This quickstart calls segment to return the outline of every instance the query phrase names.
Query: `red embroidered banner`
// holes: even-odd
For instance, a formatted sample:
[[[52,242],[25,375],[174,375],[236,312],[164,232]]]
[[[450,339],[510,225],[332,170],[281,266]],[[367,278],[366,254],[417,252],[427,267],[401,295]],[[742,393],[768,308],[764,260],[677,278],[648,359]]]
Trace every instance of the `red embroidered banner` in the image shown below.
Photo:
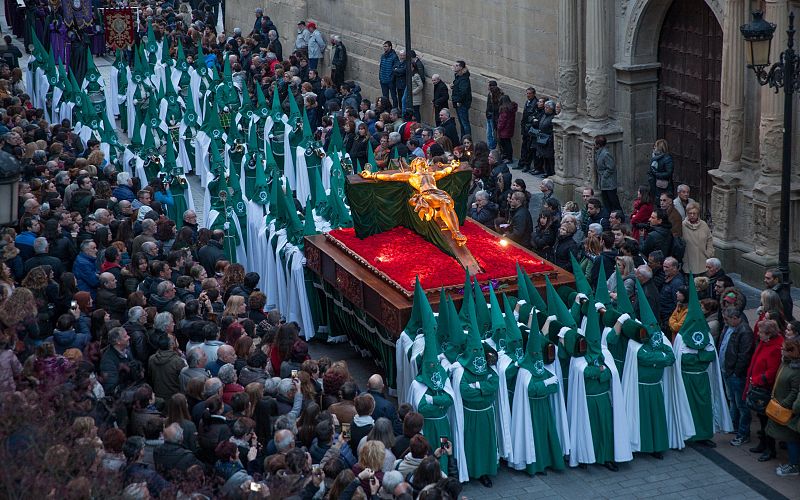
[[[107,8],[103,11],[104,17],[106,42],[112,50],[129,48],[134,42],[134,34],[135,20],[133,11],[129,8]]]

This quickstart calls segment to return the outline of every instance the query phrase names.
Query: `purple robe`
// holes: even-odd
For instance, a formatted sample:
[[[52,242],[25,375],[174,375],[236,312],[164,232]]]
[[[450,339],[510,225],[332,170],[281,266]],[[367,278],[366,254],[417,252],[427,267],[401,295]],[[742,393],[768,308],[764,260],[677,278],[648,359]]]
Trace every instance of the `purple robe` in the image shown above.
[[[65,66],[69,66],[69,54],[67,48],[67,34],[68,30],[66,25],[61,21],[56,20],[50,23],[49,31],[50,33],[50,45],[56,65],[61,60]]]

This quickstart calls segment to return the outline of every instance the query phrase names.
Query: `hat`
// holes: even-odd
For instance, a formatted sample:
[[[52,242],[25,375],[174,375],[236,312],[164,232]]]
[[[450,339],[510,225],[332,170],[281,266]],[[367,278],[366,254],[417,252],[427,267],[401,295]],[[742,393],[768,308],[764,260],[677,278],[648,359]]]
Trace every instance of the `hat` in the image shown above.
[[[315,23],[313,22],[308,22],[307,24],[307,28],[310,29],[316,29],[317,27]]]
[[[498,85],[496,81],[495,80],[491,80],[488,82],[488,86],[491,87],[497,87]]]

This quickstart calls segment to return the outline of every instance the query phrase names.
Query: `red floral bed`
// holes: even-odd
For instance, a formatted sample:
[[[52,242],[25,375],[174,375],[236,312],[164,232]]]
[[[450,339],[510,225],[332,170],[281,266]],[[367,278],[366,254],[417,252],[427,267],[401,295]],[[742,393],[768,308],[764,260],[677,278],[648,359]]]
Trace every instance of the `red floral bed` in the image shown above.
[[[410,293],[414,289],[415,277],[419,276],[423,288],[427,290],[462,285],[464,281],[464,271],[458,261],[407,228],[399,226],[391,230],[360,240],[352,228],[332,230],[328,235]],[[472,220],[467,220],[462,227],[462,233],[468,237],[467,246],[485,272],[478,275],[479,280],[486,281],[515,276],[517,261],[529,274],[553,271],[554,267],[536,255],[510,244],[502,245],[499,237]]]

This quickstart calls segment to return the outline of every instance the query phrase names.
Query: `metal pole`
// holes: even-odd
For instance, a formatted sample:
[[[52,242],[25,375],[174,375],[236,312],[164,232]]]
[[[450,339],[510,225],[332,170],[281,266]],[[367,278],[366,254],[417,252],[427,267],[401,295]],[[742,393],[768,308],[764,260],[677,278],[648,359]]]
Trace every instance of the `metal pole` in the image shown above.
[[[790,197],[792,159],[791,161],[793,118],[793,97],[796,74],[797,56],[793,48],[795,31],[794,26],[794,13],[789,14],[789,26],[787,30],[788,40],[788,47],[784,54],[784,90],[785,94],[784,111],[783,153],[782,158],[781,186],[780,235],[779,246],[778,265],[782,278],[782,286],[787,293],[790,285],[789,258],[790,213],[789,209]]]
[[[413,109],[413,99],[411,90],[412,84],[412,70],[410,53],[411,49],[411,27],[410,4],[410,0],[404,0],[405,14],[405,55],[406,73],[405,77],[406,83],[406,97],[405,99],[406,103],[404,107],[402,107],[404,112],[407,109]]]

